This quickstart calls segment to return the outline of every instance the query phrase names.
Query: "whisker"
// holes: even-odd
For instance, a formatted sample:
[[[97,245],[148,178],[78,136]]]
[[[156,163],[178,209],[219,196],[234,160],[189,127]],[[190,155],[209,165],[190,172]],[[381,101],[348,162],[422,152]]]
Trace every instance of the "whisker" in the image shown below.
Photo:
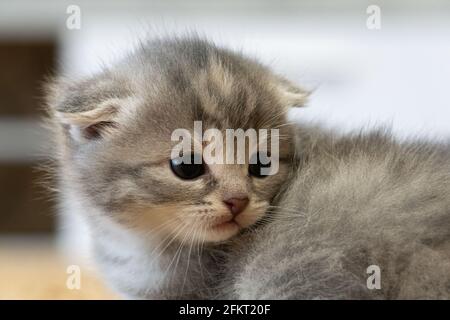
[[[172,237],[171,241],[170,241],[162,251],[155,257],[159,257],[165,249],[169,246],[171,242],[173,242],[176,237],[177,237],[179,232],[181,232],[183,226],[177,226],[175,230],[176,233],[177,231],[177,234],[173,235],[173,233],[169,233],[162,241],[161,240],[157,247],[154,248],[154,250],[152,250],[151,255],[155,254],[161,245],[162,246],[165,242],[166,240]]]
[[[185,273],[182,287],[181,292],[182,290],[183,292],[186,281],[188,273],[190,262],[192,248],[194,241],[195,240],[193,236],[194,236],[196,232],[195,226],[196,224],[194,220],[191,236],[190,234],[190,244],[188,254],[188,259]]]
[[[176,266],[177,266],[183,250],[183,246],[188,233],[186,233],[183,238],[181,242],[180,242],[174,255],[166,269],[164,273],[164,277],[166,277],[174,261],[176,260]],[[176,269],[175,267],[169,279],[169,281],[165,284],[168,286],[172,283]],[[186,228],[183,229],[185,229],[189,227],[189,225],[185,225]]]

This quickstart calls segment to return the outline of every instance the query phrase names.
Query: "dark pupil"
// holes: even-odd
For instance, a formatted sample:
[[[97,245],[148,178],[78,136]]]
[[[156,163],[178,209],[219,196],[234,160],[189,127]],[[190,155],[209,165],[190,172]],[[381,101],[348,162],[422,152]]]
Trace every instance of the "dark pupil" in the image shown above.
[[[249,164],[249,174],[256,177],[261,178],[263,178],[267,176],[266,173],[264,176],[262,173],[261,169],[264,168],[270,168],[271,164],[270,162],[266,164],[262,164],[260,161],[260,155],[259,153],[256,155],[257,159],[257,163],[253,164]]]
[[[182,158],[176,159],[172,159],[170,162],[171,168],[174,173],[179,177],[183,179],[192,179],[196,178],[204,173],[205,169],[203,163],[199,164],[195,164],[194,161],[194,155],[191,155],[191,163],[183,163]]]

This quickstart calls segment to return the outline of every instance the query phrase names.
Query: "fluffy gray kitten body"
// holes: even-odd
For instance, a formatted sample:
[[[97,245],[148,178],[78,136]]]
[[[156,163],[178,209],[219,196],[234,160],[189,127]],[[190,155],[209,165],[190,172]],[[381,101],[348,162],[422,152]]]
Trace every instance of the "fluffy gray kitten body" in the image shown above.
[[[288,81],[274,74],[256,62],[196,38],[151,41],[120,63],[88,79],[56,81],[49,86],[49,103],[58,150],[58,172],[62,206],[84,217],[90,229],[93,253],[108,282],[125,296],[135,298],[339,299],[362,298],[450,298],[450,166],[448,146],[422,142],[398,143],[386,132],[380,131],[343,136],[314,127],[295,127],[286,123],[286,114],[290,107],[303,105],[307,94]],[[203,129],[280,128],[280,168],[276,175],[261,178],[249,174],[248,164],[224,165],[209,165],[201,176],[192,180],[179,179],[170,168],[171,134],[177,127],[192,130],[195,120],[202,120]],[[224,200],[246,198],[247,206],[224,227],[222,223],[231,216]],[[366,269],[375,264],[381,269],[381,289],[368,289]]]
[[[237,238],[230,252],[234,267],[227,271],[227,297],[251,299],[259,298],[344,299],[409,299],[450,298],[450,293],[450,202],[449,198],[450,182],[450,171],[448,147],[423,142],[399,143],[393,140],[390,134],[382,130],[370,133],[339,137],[332,133],[321,132],[314,129],[299,129],[299,165],[286,190],[281,195],[273,221],[247,237]],[[371,264],[381,268],[381,289],[368,290],[367,281],[370,275],[366,271]]]

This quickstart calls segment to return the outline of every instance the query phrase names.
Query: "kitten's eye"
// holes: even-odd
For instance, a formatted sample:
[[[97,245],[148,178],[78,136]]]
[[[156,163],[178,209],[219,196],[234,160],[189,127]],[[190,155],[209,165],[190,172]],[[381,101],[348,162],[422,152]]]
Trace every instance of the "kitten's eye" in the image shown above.
[[[194,161],[195,156],[192,153],[191,158],[191,162],[190,164],[186,163],[183,163],[183,159],[182,158],[172,159],[170,162],[171,168],[174,173],[174,174],[183,179],[194,179],[200,176],[205,173],[205,168],[203,163],[199,164],[195,164]]]
[[[250,175],[259,178],[263,178],[267,177],[267,174],[262,174],[262,169],[265,168],[270,168],[271,164],[270,162],[266,164],[262,164],[260,160],[261,156],[260,157],[260,153],[254,154],[252,158],[257,157],[256,161],[257,162],[253,164],[251,163],[249,164],[248,171]],[[266,156],[270,156],[269,154]],[[253,162],[255,161],[250,161]]]

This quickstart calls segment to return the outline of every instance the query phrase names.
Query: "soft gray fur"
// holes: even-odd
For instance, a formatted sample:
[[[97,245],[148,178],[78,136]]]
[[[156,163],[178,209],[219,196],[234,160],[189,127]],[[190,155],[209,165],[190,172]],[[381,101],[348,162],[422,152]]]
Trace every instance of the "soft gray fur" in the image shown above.
[[[394,142],[389,133],[382,130],[370,133],[339,137],[332,133],[321,132],[314,129],[300,129],[298,133],[300,165],[286,190],[277,204],[280,208],[279,217],[248,237],[237,239],[230,252],[234,270],[227,271],[226,289],[227,297],[251,299],[255,298],[348,299],[374,298],[397,299],[450,298],[450,169],[448,148],[423,142],[401,143]],[[368,290],[366,286],[366,267],[374,264],[381,267],[381,290]]]
[[[315,127],[287,125],[286,114],[290,106],[302,106],[307,94],[288,81],[274,74],[259,63],[194,37],[181,39],[155,40],[147,43],[121,62],[88,79],[56,81],[49,86],[49,105],[58,148],[58,174],[63,206],[84,216],[91,232],[94,255],[108,282],[126,297],[137,298],[329,299],[353,299],[450,298],[450,158],[448,145],[423,142],[397,142],[384,130],[343,136]],[[261,179],[248,177],[246,165],[221,165],[195,181],[188,182],[176,178],[167,166],[171,148],[170,135],[175,128],[192,128],[194,120],[203,120],[204,128],[279,128],[281,133],[281,161],[279,174]],[[209,224],[203,221],[222,214],[221,197],[230,193],[246,193],[250,199],[249,208],[241,214],[239,233],[227,234],[207,231]],[[366,268],[373,264],[381,267],[381,290],[368,290]]]

